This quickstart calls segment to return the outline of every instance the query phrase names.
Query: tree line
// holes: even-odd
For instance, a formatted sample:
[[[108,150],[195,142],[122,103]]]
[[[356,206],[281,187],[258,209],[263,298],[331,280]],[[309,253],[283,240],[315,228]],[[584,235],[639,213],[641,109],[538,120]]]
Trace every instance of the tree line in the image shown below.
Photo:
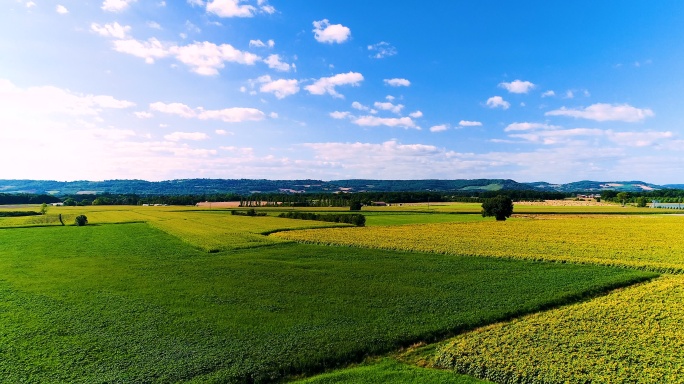
[[[226,193],[175,195],[150,195],[102,193],[97,195],[85,194],[59,196],[40,194],[0,194],[0,205],[19,204],[63,203],[68,206],[85,205],[141,205],[145,204],[180,205],[195,205],[201,202],[223,202],[227,201],[238,202],[240,206],[250,208],[276,206],[291,207],[349,207],[354,203],[370,205],[376,202],[383,202],[389,204],[397,204],[427,202],[465,202],[480,203],[504,193],[515,202],[550,200],[559,200],[576,196],[572,193],[526,190],[502,190],[498,191],[442,192],[419,191],[389,192],[331,193],[260,193],[244,194]],[[655,200],[662,202],[684,202],[684,190],[664,190],[637,192],[621,192],[610,190],[600,192],[602,201],[637,203],[640,197],[648,201]]]

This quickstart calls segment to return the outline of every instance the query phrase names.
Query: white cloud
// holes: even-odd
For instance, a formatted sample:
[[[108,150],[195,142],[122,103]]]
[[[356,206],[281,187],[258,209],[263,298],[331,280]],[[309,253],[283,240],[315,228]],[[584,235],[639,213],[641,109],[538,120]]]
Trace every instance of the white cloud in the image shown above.
[[[449,126],[445,124],[441,124],[441,125],[432,126],[430,129],[431,132],[439,132],[446,131],[449,127]]]
[[[293,65],[286,63],[281,61],[280,56],[277,54],[273,54],[266,57],[268,58],[263,61],[269,66],[267,67],[283,72],[289,72]]]
[[[29,1],[25,3],[25,5],[27,8],[31,8],[36,6],[35,2],[31,1]]]
[[[510,107],[510,103],[506,101],[500,96],[494,96],[492,97],[491,97],[487,100],[486,105],[491,108],[495,108],[500,107],[505,110],[509,108]]]
[[[243,0],[213,0],[206,3],[206,8],[207,12],[213,13],[220,17],[228,18],[235,17],[252,17],[256,11],[256,9],[253,5],[243,4]]]
[[[336,91],[335,87],[338,86],[347,85],[358,86],[364,79],[362,74],[354,72],[347,72],[349,73],[338,74],[331,77],[324,77],[317,80],[312,84],[305,87],[308,92],[315,95],[321,95],[328,94],[336,97],[343,98],[343,96]]]
[[[395,87],[404,86],[408,87],[411,84],[409,80],[400,78],[395,78],[391,79],[384,79],[384,83],[391,86]]]
[[[209,76],[218,74],[219,69],[224,68],[226,61],[246,65],[253,65],[262,58],[246,51],[241,51],[228,44],[217,45],[208,41],[198,42],[183,46],[179,46],[161,42],[155,38],[151,38],[146,41],[141,41],[134,39],[114,40],[113,45],[114,50],[143,58],[147,64],[152,64],[157,59],[173,56],[179,61],[189,67],[195,73]]]
[[[216,110],[204,110],[197,114],[200,120],[220,120],[224,122],[235,123],[249,121],[260,121],[265,118],[265,114],[260,110],[253,108],[226,108],[228,109]]]
[[[621,145],[636,147],[644,147],[656,145],[661,141],[664,141],[669,139],[673,139],[675,135],[671,131],[659,132],[655,131],[637,132],[616,132],[608,131],[607,134],[610,140]],[[682,147],[677,148],[681,149]]]
[[[101,9],[108,12],[121,12],[125,10],[129,7],[131,3],[132,3],[138,0],[105,0],[102,4]]]
[[[272,48],[276,45],[275,44],[274,40],[270,39],[265,43],[259,39],[255,40],[250,40],[249,42],[249,46],[252,47],[256,47],[260,48],[267,47]]]
[[[164,136],[164,140],[173,141],[190,140],[194,141],[205,140],[209,138],[207,134],[199,132],[174,132]]]
[[[535,123],[523,122],[521,123],[513,123],[508,125],[504,130],[505,132],[516,131],[525,131],[541,129],[559,129],[559,126],[550,125],[542,123]]]
[[[547,97],[551,97],[555,96],[555,92],[553,90],[549,90],[542,93],[541,97],[543,98]]]
[[[419,129],[411,118],[407,117],[395,118],[382,118],[375,116],[360,116],[362,117],[355,118],[352,122],[357,125],[362,126],[381,126],[409,128],[414,128]]]
[[[61,15],[67,14],[69,13],[68,9],[65,6],[61,5],[57,5],[55,9],[58,14],[63,14]]]
[[[382,110],[390,111],[396,114],[400,114],[402,109],[404,108],[404,105],[400,104],[396,105],[390,102],[375,102],[374,105],[375,108]]]
[[[418,111],[420,110],[413,112],[409,114],[410,117],[415,118],[419,118],[423,117],[423,115],[422,111]]]
[[[637,122],[641,121],[648,117],[653,117],[655,113],[650,109],[642,109],[636,108],[628,104],[615,104],[597,103],[583,109],[569,109],[565,107],[544,113],[547,116],[568,116],[577,118],[581,118],[598,121],[610,121]]]
[[[459,122],[459,126],[464,127],[469,127],[482,126],[482,123],[478,121],[468,121],[462,120]]]
[[[146,63],[151,64],[157,59],[163,58],[169,56],[170,54],[168,47],[155,38],[151,38],[146,41],[139,41],[134,39],[118,40],[113,42],[115,51],[132,55],[144,59]]]
[[[313,30],[316,41],[323,43],[342,43],[348,40],[351,35],[350,29],[340,24],[330,24],[328,19],[324,19],[322,20],[313,22],[314,29]]]
[[[278,99],[282,99],[288,96],[298,93],[300,89],[298,80],[294,79],[284,79],[272,80],[270,76],[266,75],[258,78],[256,82],[262,83],[259,89],[261,93],[273,93]]]
[[[153,111],[176,115],[187,118],[191,118],[196,116],[195,110],[184,104],[180,103],[170,103],[156,102],[150,104],[149,108]]]
[[[218,135],[234,135],[234,133],[232,132],[227,131],[222,129],[218,129],[214,132]]]
[[[149,28],[154,29],[161,30],[162,28],[160,24],[156,22],[152,21],[149,21],[146,23]]]
[[[154,115],[152,113],[145,111],[136,111],[138,112],[134,112],[134,115],[139,118],[141,119],[145,119],[152,118]]]
[[[150,110],[180,116],[186,118],[197,118],[201,120],[219,120],[232,123],[236,122],[255,121],[259,121],[265,119],[265,114],[260,110],[252,108],[230,108],[218,110],[206,110],[200,107],[194,109],[182,103],[170,103],[156,102],[150,104]]]
[[[574,97],[574,92],[572,90],[568,90],[568,92],[567,90],[564,98],[569,99],[573,99]]]
[[[395,98],[395,97],[391,95],[388,95],[384,98],[389,101],[393,101]]]
[[[344,119],[350,117],[352,117],[351,116],[350,112],[344,111],[346,112],[335,111],[330,113],[330,116],[335,119]]]
[[[136,106],[132,101],[121,100],[109,95],[103,95],[81,94],[51,86],[31,87],[24,89],[17,87],[9,81],[0,79],[0,114],[17,114],[26,113],[27,116],[32,114],[47,115],[96,116],[105,109],[124,109]]]
[[[123,39],[127,38],[131,28],[130,26],[122,26],[117,22],[101,25],[97,23],[91,23],[91,31],[95,32],[102,36],[107,37],[111,37],[119,39]]]
[[[371,58],[381,59],[382,58],[393,56],[397,54],[397,49],[393,46],[386,42],[382,41],[372,45],[368,45],[367,48],[371,53]]]
[[[266,0],[257,0],[257,3],[261,11],[268,14],[272,14],[276,12],[276,9],[272,6],[268,4]]]
[[[363,111],[370,111],[370,108],[356,101],[355,101],[351,104],[352,108]]]
[[[228,44],[217,45],[213,43],[205,41],[206,42],[196,42],[192,44],[184,46],[174,46],[168,50],[180,61],[190,67],[193,72],[202,75],[217,75],[219,69],[224,68],[224,62],[232,62],[247,65],[253,65],[256,61],[260,59],[257,55],[247,52],[241,51]]]
[[[514,93],[521,94],[527,93],[536,86],[528,81],[515,80],[509,83],[503,82],[498,85],[506,90],[510,93]]]

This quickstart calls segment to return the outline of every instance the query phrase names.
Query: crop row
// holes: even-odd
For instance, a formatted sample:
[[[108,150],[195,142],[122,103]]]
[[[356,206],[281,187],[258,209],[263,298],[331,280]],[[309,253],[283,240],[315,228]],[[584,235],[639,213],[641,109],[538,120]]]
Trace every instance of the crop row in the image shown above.
[[[436,365],[500,383],[544,383],[629,382],[652,383],[684,383],[684,377],[684,314],[684,277],[669,275],[641,285],[622,289],[594,300],[528,316],[509,322],[492,325],[455,337],[436,353]]]
[[[285,232],[274,234],[277,238],[309,243],[353,246],[408,251],[414,251],[461,255],[485,256],[598,264],[631,267],[663,272],[680,273],[684,271],[684,233],[681,229],[684,222],[684,216],[654,216],[563,217],[546,220],[536,219],[518,219],[501,222],[488,221],[353,228],[335,228]]]

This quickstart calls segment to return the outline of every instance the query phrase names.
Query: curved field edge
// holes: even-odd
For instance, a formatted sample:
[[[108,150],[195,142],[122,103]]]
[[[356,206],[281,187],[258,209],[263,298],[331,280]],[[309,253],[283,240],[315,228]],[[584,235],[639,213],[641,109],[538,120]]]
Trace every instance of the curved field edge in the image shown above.
[[[414,383],[437,384],[491,384],[491,382],[478,379],[471,376],[463,375],[439,369],[423,368],[403,363],[391,358],[384,358],[379,361],[371,362],[318,375],[310,378],[292,381],[298,384],[330,384],[339,383],[380,384],[384,383],[391,384],[410,384]]]
[[[80,226],[0,230],[0,289],[3,300],[0,304],[0,370],[8,381],[59,382],[127,381],[134,382],[267,382],[292,374],[319,372],[326,368],[362,361],[367,355],[379,355],[422,340],[431,341],[472,328],[525,313],[596,290],[651,277],[649,273],[599,267],[369,250],[292,244],[208,254],[188,246],[176,238],[143,224]]]
[[[501,383],[621,382],[660,383],[684,383],[684,330],[681,326],[684,321],[684,310],[681,305],[684,300],[684,276],[666,275],[647,283],[622,289],[593,300],[523,317],[512,321],[488,326],[458,336],[442,345],[434,355],[435,366]]]
[[[663,273],[684,273],[684,233],[680,230],[684,222],[684,217],[666,216],[624,216],[620,217],[564,217],[548,219],[519,219],[502,222],[472,222],[313,230],[280,232],[270,236],[282,239],[314,244],[347,246],[456,255],[462,255],[606,265],[647,270]]]

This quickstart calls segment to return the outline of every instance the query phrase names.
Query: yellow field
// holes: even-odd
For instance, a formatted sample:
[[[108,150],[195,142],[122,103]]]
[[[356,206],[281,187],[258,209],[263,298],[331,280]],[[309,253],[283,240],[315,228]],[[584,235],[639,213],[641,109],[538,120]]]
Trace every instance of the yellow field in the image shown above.
[[[641,285],[622,289],[590,301],[528,316],[509,322],[492,325],[456,337],[439,349],[436,355],[436,365],[501,383],[583,383],[588,382],[613,383],[684,383],[684,292],[684,277],[669,275]]]
[[[513,219],[503,222],[490,221],[330,229],[323,229],[277,233],[273,237],[301,242],[355,246],[408,251],[415,251],[462,255],[486,256],[601,264],[640,268],[662,272],[684,273],[684,217],[667,215],[625,216],[608,215],[587,217],[552,216],[548,219],[530,218]]]

